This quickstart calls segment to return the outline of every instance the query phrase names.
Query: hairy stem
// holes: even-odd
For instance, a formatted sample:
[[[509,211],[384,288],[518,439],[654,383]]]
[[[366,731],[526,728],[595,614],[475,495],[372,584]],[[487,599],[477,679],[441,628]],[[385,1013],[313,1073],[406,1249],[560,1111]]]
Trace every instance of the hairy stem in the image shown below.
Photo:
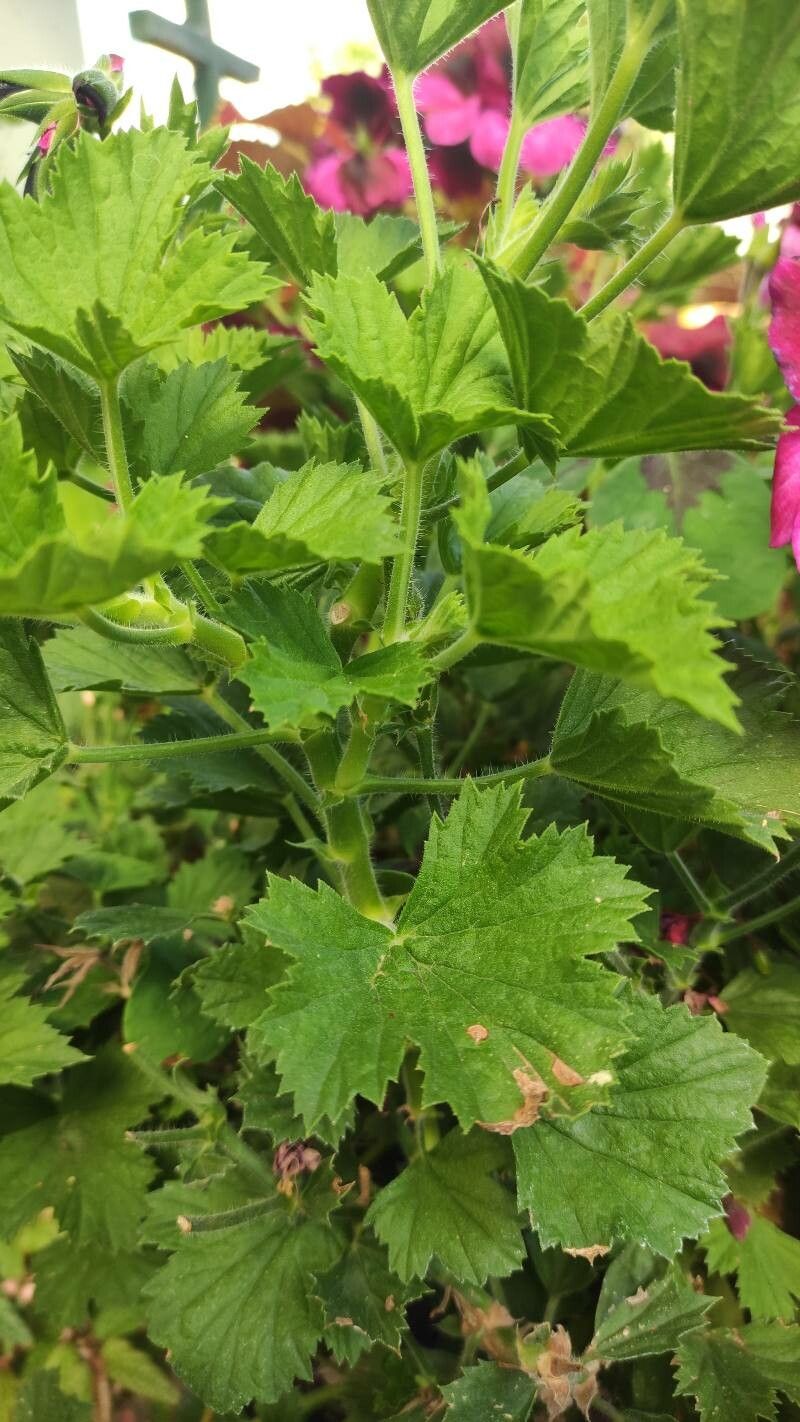
[[[94,764],[124,761],[157,761],[261,746],[274,740],[273,734],[267,730],[253,730],[245,732],[153,743],[139,742],[130,744],[86,746],[71,744],[68,749],[67,762],[77,764]]]
[[[517,179],[522,145],[525,137],[526,127],[523,116],[515,105],[512,112],[511,121],[501,161],[496,190],[496,228],[492,251],[499,249],[508,230],[515,201]]]
[[[406,465],[401,506],[401,549],[393,561],[383,632],[385,644],[400,640],[405,630],[407,608],[416,552],[421,512],[423,477],[423,466],[416,462]]]
[[[800,838],[788,847],[778,860],[773,862],[738,888],[722,898],[719,907],[728,914],[732,914],[751,900],[770,890],[788,874],[800,865]]]
[[[488,773],[471,777],[446,777],[432,778],[410,777],[366,777],[361,783],[358,793],[365,794],[391,792],[426,795],[431,793],[458,794],[469,781],[480,787],[488,787],[501,784],[513,783],[519,780],[534,779],[553,773],[549,757],[544,757],[536,761],[513,767],[507,770]]]
[[[298,802],[311,812],[319,822],[323,822],[322,806],[312,788],[301,774],[274,746],[264,740],[253,747],[292,791]],[[237,732],[252,732],[253,728],[224,699],[218,692],[212,692],[206,697],[211,708]]]
[[[718,947],[737,940],[779,922],[800,910],[800,895],[764,913],[749,921],[736,923],[716,934],[714,940],[714,945]]]
[[[119,392],[119,377],[99,383],[99,388],[104,436],[109,472],[113,480],[117,501],[122,509],[127,509],[133,500],[134,494],[126,452]]]
[[[181,570],[203,606],[209,612],[219,617],[224,614],[221,606],[206,580],[192,561],[186,560],[180,563]]]
[[[372,468],[384,478],[388,473],[385,450],[383,445],[379,428],[374,418],[360,399],[356,398],[356,404],[367,451]]]
[[[338,870],[340,885],[343,896],[366,917],[390,924],[391,919],[378,887],[370,854],[370,837],[362,808],[355,798],[342,799],[322,807],[329,850]],[[334,730],[322,730],[307,738],[304,747],[315,782],[321,792],[338,793],[336,785],[341,757],[339,741]]]
[[[629,32],[610,83],[600,104],[593,113],[582,144],[573,161],[547,201],[527,241],[512,265],[512,271],[525,278],[533,270],[556,237],[579,199],[620,117],[625,102],[650,47],[653,35],[667,8],[668,0],[653,0],[648,16],[638,29]]]
[[[685,886],[693,900],[704,915],[711,918],[718,917],[716,906],[706,893],[679,852],[675,851],[667,854],[668,859],[677,876]]]
[[[675,210],[666,220],[611,279],[581,308],[581,314],[589,321],[608,307],[615,298],[625,291],[668,245],[677,234],[683,230],[685,224],[680,213]]]
[[[432,668],[438,672],[446,671],[464,658],[478,645],[479,639],[477,635],[471,628],[467,628],[451,645],[432,658],[430,664]]]
[[[83,622],[99,635],[109,640],[137,645],[155,645],[166,646],[185,645],[193,641],[193,630],[188,614],[160,625],[142,627],[120,623],[92,608],[85,608],[80,616]]]
[[[443,267],[439,240],[435,207],[423,140],[413,92],[413,76],[397,70],[393,75],[397,104],[413,182],[427,275],[429,285]]]

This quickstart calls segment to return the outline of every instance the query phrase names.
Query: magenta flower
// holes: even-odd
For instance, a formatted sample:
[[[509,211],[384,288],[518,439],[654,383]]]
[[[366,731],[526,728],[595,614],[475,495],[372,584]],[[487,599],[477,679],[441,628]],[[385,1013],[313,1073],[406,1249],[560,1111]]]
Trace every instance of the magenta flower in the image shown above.
[[[772,304],[772,317],[769,329],[769,342],[788,389],[796,401],[800,399],[800,261],[782,256],[776,264],[769,281],[769,291]],[[777,444],[772,491],[771,526],[770,546],[779,548],[791,543],[796,563],[800,570],[800,405],[796,404],[789,411],[786,418],[789,429],[780,436]]]
[[[417,78],[414,91],[417,110],[425,116],[425,131],[431,143],[444,146],[455,146],[472,139],[478,124],[483,118],[484,113],[492,114],[494,110],[482,110],[481,98],[477,93],[464,94],[446,74],[436,69],[432,69]]]
[[[388,71],[384,69],[378,79],[363,71],[328,76],[322,83],[322,92],[332,101],[331,120],[350,133],[364,132],[376,143],[385,143],[391,136],[396,115],[396,109]]]
[[[38,140],[38,147],[40,154],[45,155],[49,152],[56,132],[56,124],[52,123],[43,131]]]
[[[329,152],[312,161],[306,171],[304,180],[307,190],[321,206],[365,216],[381,208],[399,206],[412,194],[413,186],[407,157],[404,150],[393,146],[370,153],[352,152]]]

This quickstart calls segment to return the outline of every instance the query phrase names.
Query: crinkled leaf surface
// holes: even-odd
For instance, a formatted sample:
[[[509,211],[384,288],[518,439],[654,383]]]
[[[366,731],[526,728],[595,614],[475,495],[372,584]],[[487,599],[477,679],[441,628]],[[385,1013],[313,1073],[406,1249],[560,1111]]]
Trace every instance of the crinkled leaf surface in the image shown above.
[[[174,243],[184,196],[203,186],[210,175],[197,150],[189,150],[181,135],[162,127],[149,132],[119,131],[100,143],[87,133],[62,146],[51,173],[52,188],[39,202],[19,196],[9,184],[0,188],[0,314],[14,330],[92,375],[111,376],[185,327],[212,320],[264,297],[266,277],[257,264],[233,250],[234,237],[194,230],[182,243]]]
[[[626,806],[718,827],[771,850],[776,834],[785,833],[782,826],[800,821],[800,726],[770,705],[772,689],[761,679],[748,684],[734,676],[733,689],[740,688],[743,696],[737,709],[744,735],[704,719],[677,702],[606,677],[580,671],[575,674],[565,696],[553,738],[552,763],[557,771]]]
[[[323,1113],[336,1119],[356,1092],[380,1104],[388,1081],[398,1071],[406,1038],[420,1045],[426,1103],[449,1101],[465,1128],[478,1119],[511,1130],[534,1109],[538,1086],[565,1110],[553,1064],[558,1056],[582,1078],[606,1069],[627,1038],[626,1011],[616,999],[617,977],[586,958],[631,935],[630,920],[643,908],[642,892],[611,859],[596,857],[583,828],[519,840],[526,820],[516,786],[479,791],[467,784],[444,824],[434,820],[420,873],[399,920],[396,932],[364,918],[324,886],[316,892],[298,883],[272,878],[269,897],[249,912],[249,921],[296,962],[255,1031],[276,1057],[278,1067],[310,1129]],[[574,1086],[582,1110],[593,1085]]]
[[[265,1010],[268,992],[280,980],[285,961],[281,955],[267,948],[256,935],[249,935],[244,943],[225,945],[200,962],[194,972],[193,983],[200,1000],[202,1011],[218,1023],[236,1030],[250,1026]]]
[[[85,627],[59,628],[54,636],[42,646],[42,657],[53,689],[58,692],[77,690],[116,690],[150,695],[191,694],[199,691],[202,675],[178,648],[137,646],[114,643]]]
[[[367,1216],[379,1237],[388,1248],[391,1266],[402,1279],[424,1278],[434,1256],[448,1273],[465,1282],[482,1285],[490,1275],[503,1277],[517,1269],[525,1252],[513,1195],[493,1176],[511,1162],[506,1142],[475,1130],[467,1136],[454,1129],[431,1151],[423,1153],[377,1194]]]
[[[790,1065],[800,1065],[800,966],[790,961],[774,961],[767,974],[747,967],[727,984],[721,995],[726,1005],[726,1025],[750,1042],[754,1048],[770,1059],[779,1059]]]
[[[795,1317],[797,1301],[800,1296],[800,1241],[783,1231],[769,1219],[759,1214],[753,1214],[743,1238],[737,1240],[728,1228],[725,1220],[713,1220],[703,1245],[709,1268],[719,1273],[737,1275],[737,1293],[742,1304],[756,1321],[780,1319],[791,1322]]]
[[[265,584],[239,596],[230,606],[231,615],[239,628],[258,637],[240,677],[250,690],[253,706],[272,727],[309,725],[319,716],[332,717],[361,693],[380,695],[413,707],[428,676],[421,653],[410,643],[399,643],[355,659],[343,667],[312,601],[304,595]]]
[[[528,1422],[536,1395],[536,1383],[529,1375],[515,1368],[505,1367],[493,1362],[482,1361],[467,1369],[457,1381],[444,1387],[442,1393],[448,1404],[447,1422],[482,1422],[496,1414],[499,1422]]]
[[[45,1207],[53,1207],[61,1228],[67,1231],[76,1248],[98,1245],[112,1251],[130,1247],[145,1209],[145,1192],[153,1171],[137,1147],[125,1139],[125,1131],[144,1117],[155,1093],[152,1085],[120,1054],[108,1049],[89,1063],[77,1065],[67,1075],[60,1107],[40,1099],[32,1100],[28,1123],[17,1124],[0,1142],[0,1185],[4,1201],[4,1226],[10,1234]]]
[[[515,101],[527,126],[551,117],[584,107],[588,101],[589,87],[587,33],[583,0],[522,0],[518,23],[517,58],[515,77]]]
[[[589,1345],[588,1354],[607,1363],[663,1353],[674,1349],[682,1335],[703,1326],[705,1316],[715,1300],[697,1292],[675,1269],[661,1279],[653,1281],[622,1300],[604,1316]]]
[[[398,1354],[406,1331],[405,1306],[423,1290],[418,1286],[405,1284],[389,1266],[386,1250],[368,1233],[362,1233],[352,1241],[332,1269],[319,1277],[317,1285],[327,1321],[324,1338],[337,1361],[352,1366],[363,1353],[378,1343]]]
[[[124,515],[113,511],[89,531],[74,535],[63,529],[34,539],[13,566],[0,567],[0,615],[50,617],[78,611],[92,604],[102,603],[136,586],[142,579],[174,566],[179,560],[201,554],[209,518],[218,505],[204,490],[190,487],[179,480],[167,477],[148,481]]]
[[[684,362],[663,359],[624,313],[610,312],[589,323],[564,300],[548,297],[539,287],[529,286],[483,262],[481,268],[498,316],[509,357],[517,403],[525,410],[542,412],[552,418],[564,454],[619,458],[635,454],[710,448],[751,449],[770,447],[778,430],[776,414],[739,395],[712,393],[694,376]],[[536,448],[536,429],[523,432],[532,449]]]
[[[497,0],[405,0],[401,7],[392,0],[368,0],[369,11],[383,52],[392,69],[414,75],[426,68],[503,7]]]
[[[175,1253],[148,1289],[150,1336],[170,1351],[172,1367],[212,1408],[221,1413],[238,1411],[253,1398],[266,1402],[274,1401],[292,1385],[294,1378],[311,1379],[311,1359],[326,1324],[311,1272],[322,1273],[334,1263],[340,1246],[325,1219],[296,1210],[276,1192],[274,1202],[260,1217],[229,1227],[189,1233],[182,1237]]]
[[[241,451],[259,413],[246,402],[239,385],[238,374],[225,358],[201,364],[182,363],[161,379],[153,366],[145,366],[145,379],[130,380],[126,387],[126,403],[136,425],[133,438],[129,438],[129,457],[144,478],[153,473],[165,475],[181,472],[190,477],[209,472],[218,464]]]
[[[774,1422],[778,1394],[783,1394],[796,1403],[800,1403],[800,1327],[752,1323],[732,1329],[719,1329],[690,1334],[682,1340],[678,1352],[677,1394],[695,1398],[701,1422],[756,1422],[759,1418]]]
[[[0,807],[20,798],[59,767],[65,758],[67,750],[67,733],[43,663],[39,646],[33,638],[29,638],[20,624],[3,619],[0,623]]]
[[[397,552],[397,530],[390,503],[377,476],[354,464],[310,462],[278,484],[251,524],[237,522],[211,533],[208,542],[209,551],[229,571],[239,574],[264,575],[291,568],[334,560],[364,559],[374,563]]]
[[[465,434],[515,422],[532,428],[541,446],[552,449],[552,423],[531,404],[516,409],[510,386],[508,368],[494,313],[476,271],[461,265],[446,268],[407,321],[395,296],[373,274],[317,279],[309,297],[314,317],[311,326],[319,354],[358,395],[404,459],[423,461]]]
[[[636,998],[631,1023],[638,1039],[617,1065],[618,1080],[607,1105],[597,1106],[577,1120],[543,1120],[515,1136],[520,1203],[530,1209],[542,1241],[580,1248],[632,1237],[667,1257],[676,1252],[683,1237],[699,1233],[719,1208],[728,1185],[718,1163],[731,1151],[737,1134],[746,1128],[765,1075],[763,1059],[733,1034],[724,1034],[715,1018],[690,1016],[683,1005],[663,1010],[654,999]]]
[[[2,1006],[3,1031],[0,1040],[0,1084],[7,1085],[28,1086],[44,1074],[59,1071],[82,1060],[83,1054],[74,1049],[65,1038],[47,1022],[48,1010],[20,993],[25,981],[24,975],[13,971],[5,971],[0,978],[0,1002]]]
[[[293,280],[302,286],[308,285],[315,274],[337,274],[337,246],[333,212],[320,208],[311,196],[304,191],[297,172],[285,177],[269,162],[263,168],[246,156],[242,156],[240,174],[221,177],[217,180],[216,187],[253,227],[266,246],[269,257],[280,265]]]
[[[680,55],[675,134],[674,188],[676,205],[690,221],[714,222],[790,202],[800,197],[800,105],[796,79],[800,56],[800,12],[778,0],[678,0]]]
[[[463,542],[463,568],[470,624],[478,639],[576,663],[590,670],[609,672],[639,686],[682,701],[701,714],[735,729],[734,696],[724,679],[725,664],[714,655],[713,610],[701,596],[708,577],[696,554],[658,530],[625,530],[617,523],[582,534],[575,528],[555,536],[532,554],[482,542],[490,507],[479,484],[465,482],[462,508],[454,516]]]

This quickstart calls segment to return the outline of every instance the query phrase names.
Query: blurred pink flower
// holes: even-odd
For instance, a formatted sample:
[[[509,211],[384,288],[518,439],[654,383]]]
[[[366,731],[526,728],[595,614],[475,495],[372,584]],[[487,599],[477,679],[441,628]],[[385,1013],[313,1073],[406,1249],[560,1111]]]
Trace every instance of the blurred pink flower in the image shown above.
[[[800,406],[796,405],[787,412],[786,421],[791,428],[779,438],[776,451],[772,491],[770,546],[776,548],[791,544],[796,564],[800,570]]]
[[[321,206],[365,216],[380,208],[400,205],[414,191],[407,157],[403,149],[389,147],[370,153],[352,153],[331,152],[316,159],[307,168],[304,179],[307,190]]]
[[[41,134],[38,141],[38,147],[39,151],[43,156],[49,152],[56,131],[56,124],[52,123]]]
[[[648,339],[664,358],[674,358],[688,362],[694,374],[712,390],[723,390],[727,382],[728,370],[728,354],[731,338],[728,323],[722,315],[717,315],[700,328],[685,328],[673,320],[645,324],[643,330]]]
[[[482,115],[481,99],[477,93],[465,94],[441,71],[433,69],[419,76],[414,88],[417,110],[425,116],[425,132],[432,143],[445,146],[454,146],[470,140]]]
[[[788,389],[796,400],[800,400],[800,261],[783,256],[775,264],[769,280],[769,291],[772,307],[772,317],[769,328],[769,343],[782,373]]]
[[[122,73],[124,69],[124,58],[117,54],[111,52],[108,56],[111,74]]]
[[[383,143],[391,136],[396,114],[396,108],[389,73],[385,68],[381,75],[376,78],[363,71],[328,76],[322,83],[322,92],[332,101],[331,119],[351,133],[366,132],[373,141]]]
[[[452,146],[439,146],[431,150],[428,159],[428,165],[432,180],[447,198],[455,201],[476,197],[481,193],[485,180],[484,168],[476,160],[468,143]]]

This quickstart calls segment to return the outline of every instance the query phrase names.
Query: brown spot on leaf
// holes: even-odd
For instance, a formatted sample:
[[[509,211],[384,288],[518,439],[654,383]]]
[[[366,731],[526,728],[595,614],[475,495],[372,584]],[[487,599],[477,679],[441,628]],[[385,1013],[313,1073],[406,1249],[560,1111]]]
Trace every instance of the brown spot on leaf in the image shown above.
[[[177,1226],[181,1233],[186,1234],[191,1233],[193,1228],[191,1220],[186,1215],[179,1215],[176,1220]]]
[[[348,1316],[338,1316],[333,1319],[334,1324],[343,1327],[354,1326],[354,1320]]]
[[[649,1297],[649,1291],[641,1285],[632,1296],[627,1296],[625,1302],[632,1306],[636,1306],[646,1302]]]
[[[557,1056],[554,1056],[552,1064],[552,1071],[556,1081],[565,1086],[577,1086],[583,1084],[584,1078],[574,1069]]]
[[[565,1248],[564,1252],[573,1257],[586,1259],[592,1265],[597,1258],[604,1256],[609,1253],[610,1246],[599,1244],[590,1245],[590,1246],[575,1248]]]
[[[396,1306],[394,1296],[390,1294],[385,1300],[384,1307],[386,1312],[390,1313],[394,1311]]]
[[[211,904],[212,912],[219,916],[223,917],[229,915],[235,907],[235,901],[233,897],[229,895],[221,895]]]
[[[509,1135],[521,1128],[531,1125],[537,1120],[541,1106],[548,1096],[548,1088],[542,1078],[531,1068],[527,1071],[518,1068],[513,1071],[513,1077],[523,1097],[522,1104],[510,1119],[497,1122],[477,1122],[481,1127],[491,1132],[503,1135]]]
[[[535,1371],[538,1382],[538,1400],[545,1406],[548,1422],[553,1422],[564,1414],[574,1403],[586,1418],[598,1391],[596,1377],[599,1366],[598,1362],[586,1364],[579,1359],[573,1359],[570,1334],[560,1325],[551,1331],[549,1340],[536,1359]]]
[[[488,1029],[481,1024],[476,1023],[466,1028],[467,1035],[476,1043],[480,1043],[486,1040],[489,1035]]]
[[[608,1085],[612,1083],[614,1079],[612,1073],[606,1070],[600,1070],[590,1075],[588,1082],[593,1085]]]

